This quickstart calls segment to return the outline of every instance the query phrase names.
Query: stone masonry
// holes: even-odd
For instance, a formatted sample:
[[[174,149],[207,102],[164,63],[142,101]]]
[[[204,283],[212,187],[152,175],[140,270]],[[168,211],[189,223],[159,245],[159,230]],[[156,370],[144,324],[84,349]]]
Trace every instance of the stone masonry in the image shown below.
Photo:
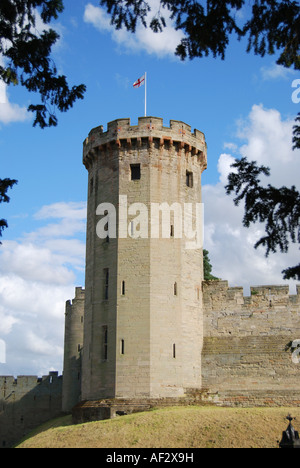
[[[36,427],[41,424],[60,415],[62,411],[62,377],[56,372],[50,372],[48,376],[45,376],[39,379],[35,376],[20,376],[16,379],[13,377],[0,376],[0,448],[9,448]]]
[[[207,165],[206,143],[203,133],[179,121],[171,121],[169,127],[165,127],[161,118],[147,117],[140,118],[137,126],[131,126],[129,119],[122,119],[109,123],[106,131],[100,126],[92,130],[84,143],[83,161],[89,173],[87,231],[86,280],[85,292],[78,289],[73,304],[67,303],[67,326],[72,329],[69,320],[75,320],[76,335],[66,334],[66,350],[72,351],[67,355],[64,376],[66,388],[73,389],[72,405],[79,394],[78,404],[73,410],[74,419],[78,422],[90,419],[99,419],[161,405],[207,403],[222,405],[300,405],[299,375],[300,367],[297,348],[300,344],[300,294],[291,297],[287,286],[261,286],[251,288],[251,297],[244,297],[242,288],[230,288],[226,281],[204,282],[202,249],[187,250],[185,240],[174,237],[175,218],[170,214],[170,236],[155,238],[133,238],[133,221],[138,211],[127,209],[137,202],[147,206],[147,220],[150,227],[150,208],[153,203],[201,204],[201,176]],[[117,231],[120,236],[111,236],[109,205],[100,207],[105,202],[116,207]],[[80,374],[77,366],[74,373],[68,361],[78,362],[81,343],[81,380],[74,378]],[[96,232],[100,224],[107,223],[107,234],[101,240]],[[85,294],[84,327],[79,326]],[[80,313],[75,312],[80,294]],[[122,222],[126,216],[125,231]]]
[[[85,291],[81,288],[76,288],[74,301],[67,301],[66,305],[65,320],[64,371],[62,409],[65,412],[70,412],[73,407],[77,404],[81,396],[81,373],[82,361],[81,356],[83,344],[84,303],[85,301]]]
[[[151,398],[184,395],[186,387],[201,388],[201,352],[203,336],[203,323],[201,301],[201,284],[203,277],[202,250],[186,250],[185,245],[186,240],[177,238],[170,232],[175,228],[171,213],[169,224],[170,238],[133,238],[126,232],[116,238],[99,239],[96,232],[97,224],[101,218],[96,215],[99,204],[108,203],[116,207],[118,222],[121,215],[120,197],[126,197],[127,208],[141,202],[147,207],[148,226],[151,227],[150,208],[152,203],[180,204],[201,202],[201,175],[206,166],[206,145],[203,133],[197,130],[192,134],[190,126],[178,121],[171,121],[170,127],[165,127],[161,118],[147,117],[140,118],[137,126],[130,126],[130,119],[122,119],[109,123],[107,131],[103,133],[103,126],[92,130],[85,142],[83,160],[89,174],[87,232],[86,277],[83,355],[82,360],[82,400],[91,400],[106,398]],[[130,230],[130,220],[135,219],[136,215],[128,218],[125,228]]]
[[[296,340],[300,340],[300,285],[297,289],[297,295],[289,296],[289,286],[262,286],[252,287],[250,297],[244,297],[242,288],[230,288],[227,281],[212,281],[203,284],[204,317],[204,346],[202,356],[202,369],[203,387],[209,389],[212,400],[219,404],[232,405],[258,406],[266,404],[273,405],[300,405],[300,393],[299,389],[300,375],[300,361],[298,357]]]

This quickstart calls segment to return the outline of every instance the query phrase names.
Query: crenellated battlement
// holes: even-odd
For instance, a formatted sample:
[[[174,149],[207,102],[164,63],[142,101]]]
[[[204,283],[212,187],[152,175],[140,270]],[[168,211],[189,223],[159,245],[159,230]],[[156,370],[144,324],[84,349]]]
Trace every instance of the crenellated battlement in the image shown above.
[[[16,380],[13,376],[0,376],[0,448],[7,448],[11,447],[21,439],[24,435],[43,423],[60,415],[62,406],[62,386],[63,378],[56,372],[50,372],[49,375],[39,378],[36,376],[18,376]]]
[[[6,398],[9,394],[13,393],[15,400],[17,395],[22,396],[27,393],[33,390],[36,390],[39,385],[43,386],[53,385],[54,387],[58,384],[61,385],[62,381],[62,376],[58,376],[58,372],[49,372],[49,375],[40,378],[37,376],[19,376],[16,378],[12,376],[0,376],[0,399]]]
[[[146,145],[150,148],[154,146],[158,148],[165,148],[169,149],[176,147],[177,151],[184,151],[192,156],[197,156],[202,166],[203,171],[207,168],[207,146],[205,140],[205,135],[196,128],[192,134],[191,127],[187,124],[180,121],[171,120],[169,128],[164,126],[162,118],[152,117],[139,117],[137,126],[131,126],[130,118],[124,119],[119,119],[108,123],[106,133],[103,129],[103,126],[95,127],[89,134],[88,138],[84,141],[83,160],[84,165],[88,168],[95,156],[95,152],[98,148],[103,151],[110,150],[115,146],[119,149],[130,150],[134,147],[138,149]]]
[[[238,405],[253,406],[267,406],[282,405],[299,406],[299,363],[297,345],[300,335],[300,285],[297,287],[297,295],[290,295],[289,286],[251,286],[250,291],[250,296],[244,296],[243,288],[235,287],[229,287],[227,281],[203,282],[204,342],[202,353],[202,372],[203,384],[214,395],[218,404],[232,406]]]
[[[75,296],[73,300],[70,300],[66,301],[66,313],[67,313],[71,312],[72,308],[73,305],[78,301],[84,301],[85,299],[85,289],[84,289],[81,287],[76,287],[75,290]]]
[[[297,295],[290,295],[289,286],[281,285],[276,285],[250,286],[250,296],[244,296],[244,291],[242,287],[229,287],[228,281],[208,281],[203,284],[204,300],[205,306],[213,308],[218,307],[222,304],[222,308],[232,307],[233,304],[240,306],[270,307],[285,306],[289,304],[300,304],[300,285],[297,286]]]
[[[205,329],[205,336],[252,336],[255,334],[262,336],[291,335],[296,337],[300,336],[300,285],[298,286],[296,295],[289,295],[289,286],[254,286],[250,288],[251,294],[249,297],[243,295],[243,288],[235,287],[229,287],[227,281],[211,281],[203,283],[203,298]]]

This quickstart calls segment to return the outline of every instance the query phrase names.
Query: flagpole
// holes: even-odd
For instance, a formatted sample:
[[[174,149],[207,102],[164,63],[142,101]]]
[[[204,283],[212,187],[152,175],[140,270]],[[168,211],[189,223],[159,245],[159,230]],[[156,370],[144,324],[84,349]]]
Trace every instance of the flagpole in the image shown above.
[[[145,72],[145,118],[147,115],[147,72]]]

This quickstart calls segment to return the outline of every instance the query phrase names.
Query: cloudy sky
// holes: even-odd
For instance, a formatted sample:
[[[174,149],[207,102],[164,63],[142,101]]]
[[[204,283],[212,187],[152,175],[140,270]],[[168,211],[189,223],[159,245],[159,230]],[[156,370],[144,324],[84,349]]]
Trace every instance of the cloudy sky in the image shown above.
[[[275,56],[259,57],[245,52],[246,44],[233,38],[224,60],[209,58],[180,62],[173,53],[182,36],[173,27],[170,20],[164,33],[156,35],[138,26],[136,35],[112,29],[107,15],[99,6],[98,0],[65,0],[65,11],[53,25],[61,37],[54,50],[53,57],[60,73],[65,74],[72,85],[83,83],[88,86],[85,100],[76,104],[67,114],[59,116],[59,126],[55,129],[40,130],[32,128],[32,116],[25,111],[30,103],[38,103],[38,98],[17,87],[6,87],[0,82],[0,178],[18,178],[19,184],[10,192],[11,202],[7,205],[1,204],[0,217],[8,219],[9,229],[4,232],[0,254],[0,374],[13,375],[31,374],[42,375],[51,370],[62,371],[65,301],[74,298],[74,286],[84,286],[85,238],[87,175],[82,163],[82,143],[92,128],[119,118],[129,117],[133,125],[144,112],[144,89],[134,90],[131,84],[148,71],[148,115],[162,117],[166,126],[171,119],[183,121],[205,133],[208,146],[208,169],[203,176],[203,199],[205,206],[205,248],[209,250],[215,276],[228,280],[231,286],[243,286],[247,295],[250,285],[269,284],[285,284],[280,273],[283,269],[298,262],[298,246],[293,246],[287,255],[272,255],[266,260],[263,248],[255,251],[253,246],[263,233],[263,228],[257,225],[245,230],[242,226],[243,206],[237,208],[225,193],[224,186],[234,158],[245,156],[271,168],[271,176],[267,182],[279,186],[299,185],[300,153],[291,149],[292,129],[299,106],[300,74],[277,66]],[[295,293],[295,282],[290,282],[291,293]],[[3,357],[3,345],[6,345],[5,364]],[[158,1],[152,0],[154,9]]]

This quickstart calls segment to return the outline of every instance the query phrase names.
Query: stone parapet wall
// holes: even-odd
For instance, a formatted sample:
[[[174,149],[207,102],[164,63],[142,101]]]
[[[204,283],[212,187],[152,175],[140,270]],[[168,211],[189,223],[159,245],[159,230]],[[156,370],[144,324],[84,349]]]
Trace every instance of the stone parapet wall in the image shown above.
[[[213,392],[243,392],[249,401],[249,395],[258,391],[266,395],[270,392],[281,392],[285,394],[298,391],[300,380],[300,364],[295,355],[297,349],[292,347],[294,341],[300,339],[300,287],[297,288],[297,295],[293,296],[289,295],[289,288],[285,286],[269,286],[251,287],[251,297],[243,297],[243,288],[229,288],[226,281],[208,282],[203,284],[204,318],[204,343],[202,357],[202,371],[203,385]]]
[[[34,376],[21,376],[16,379],[10,376],[0,376],[0,448],[9,448],[37,426],[61,414],[62,410],[62,377],[56,372],[50,372],[49,375],[41,378]]]
[[[169,148],[175,146],[177,151],[183,151],[193,156],[197,156],[204,170],[207,168],[207,148],[204,134],[196,128],[192,134],[191,127],[184,122],[172,120],[170,122],[170,127],[164,127],[162,118],[152,117],[140,117],[137,126],[130,126],[130,119],[119,119],[109,123],[105,133],[102,126],[94,128],[84,142],[83,149],[83,163],[88,169],[95,155],[95,150],[99,149],[113,149],[114,146],[121,148],[131,149],[133,146],[138,148],[147,145],[153,145],[158,149],[165,146]]]

